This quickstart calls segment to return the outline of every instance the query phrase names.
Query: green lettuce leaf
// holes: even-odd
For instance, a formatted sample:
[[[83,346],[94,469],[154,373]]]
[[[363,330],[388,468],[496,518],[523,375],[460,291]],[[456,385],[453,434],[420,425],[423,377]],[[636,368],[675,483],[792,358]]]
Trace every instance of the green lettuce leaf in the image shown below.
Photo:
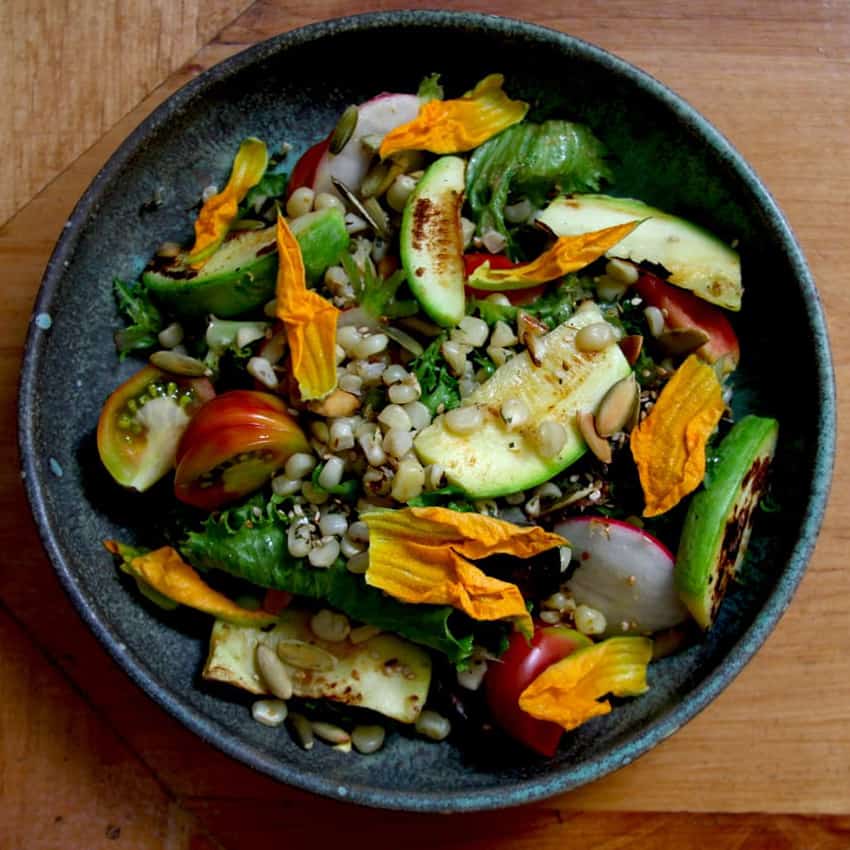
[[[527,198],[533,206],[542,206],[550,196],[561,193],[598,191],[603,180],[610,180],[612,175],[605,159],[606,149],[586,126],[561,120],[550,120],[539,124],[525,122],[512,126],[479,147],[470,158],[467,170],[467,197],[476,220],[479,235],[494,229],[505,236],[511,248],[513,242],[504,219],[504,208],[512,199]]]
[[[472,623],[448,606],[412,605],[400,602],[367,585],[362,577],[349,572],[341,560],[327,569],[317,569],[289,555],[287,544],[287,520],[274,499],[266,505],[260,496],[255,496],[242,505],[206,519],[202,531],[190,533],[179,549],[188,562],[197,568],[222,570],[264,587],[273,588],[325,602],[356,620],[373,625],[444,653],[452,663],[463,664],[471,655],[473,642]],[[461,636],[456,635],[455,628],[466,633]]]
[[[119,310],[128,322],[128,326],[115,334],[116,347],[122,358],[132,351],[152,348],[159,345],[158,335],[165,325],[160,312],[150,299],[147,289],[141,281],[125,281],[115,277],[113,282],[114,292]]]

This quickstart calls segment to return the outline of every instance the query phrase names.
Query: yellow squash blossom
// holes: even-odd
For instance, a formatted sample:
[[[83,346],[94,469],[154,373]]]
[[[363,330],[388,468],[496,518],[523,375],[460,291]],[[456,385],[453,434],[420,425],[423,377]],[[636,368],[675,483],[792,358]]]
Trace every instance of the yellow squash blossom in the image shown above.
[[[339,310],[315,292],[307,288],[305,270],[300,247],[282,215],[278,214],[277,241],[279,260],[276,295],[276,309],[278,318],[283,322],[290,350],[293,374],[296,379],[302,400],[308,401],[325,397],[337,386],[336,353],[336,332]]]
[[[469,285],[480,290],[502,291],[523,289],[551,281],[583,268],[596,260],[635,229],[641,222],[637,220],[575,236],[563,236],[558,238],[554,245],[533,261],[505,269],[491,269],[487,260],[469,276]]]
[[[480,81],[472,91],[460,98],[448,100],[432,100],[422,105],[416,118],[392,130],[385,136],[380,148],[380,157],[385,158],[402,150],[424,150],[438,154],[449,154],[471,150],[524,118],[529,108],[527,103],[511,100],[502,89],[504,78],[502,74],[493,74]]]
[[[413,508],[371,512],[361,516],[370,531],[369,566],[365,576],[367,583],[404,602],[450,605],[463,611],[476,620],[488,621],[509,618],[515,620],[522,631],[531,634],[532,623],[525,601],[516,585],[489,576],[471,562],[496,554],[510,554],[522,558],[528,558],[558,546],[567,545],[563,538],[535,526],[524,527],[476,513],[464,513],[438,507]]]
[[[652,656],[652,641],[642,637],[615,637],[578,650],[547,668],[519,696],[519,708],[536,718],[557,723],[568,732],[594,717],[608,714],[611,710],[610,703],[601,699],[609,694],[617,696],[638,696],[648,689],[646,681],[647,666]]]
[[[712,367],[703,362],[693,353],[685,360],[665,386],[650,413],[630,435],[631,450],[637,466],[646,504],[643,516],[651,517],[668,511],[699,486],[705,475],[705,447],[724,410],[721,386]]]
[[[195,222],[195,242],[189,256],[190,265],[196,269],[201,268],[223,242],[238,213],[238,207],[249,191],[262,179],[268,164],[268,155],[265,143],[255,138],[248,138],[242,142],[234,159],[232,170],[228,182],[222,191],[205,201]]]
[[[217,618],[236,625],[265,626],[277,621],[277,617],[264,611],[243,608],[209,586],[191,566],[184,561],[176,550],[168,546],[143,554],[127,557],[128,549],[115,541],[105,541],[104,545],[110,552],[123,558],[123,569],[169,600],[212,615]]]

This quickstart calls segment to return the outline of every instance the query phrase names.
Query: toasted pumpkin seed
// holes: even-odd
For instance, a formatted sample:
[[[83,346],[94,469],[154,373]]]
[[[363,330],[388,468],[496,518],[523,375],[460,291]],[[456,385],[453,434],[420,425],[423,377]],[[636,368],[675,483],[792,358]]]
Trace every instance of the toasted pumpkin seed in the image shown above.
[[[379,152],[380,147],[384,137],[380,134],[368,134],[361,137],[360,143],[366,152],[375,155]]]
[[[637,386],[633,372],[612,386],[603,398],[595,418],[595,430],[600,437],[609,437],[622,429],[630,419],[634,406],[637,402]]]
[[[668,356],[684,356],[697,350],[709,341],[709,336],[705,331],[695,328],[685,328],[666,331],[658,335],[657,342]]]
[[[332,176],[332,183],[348,205],[356,211],[357,215],[363,219],[374,230],[376,234],[382,238],[388,239],[390,234],[387,229],[382,228],[382,224],[377,221],[364,204],[348,186],[343,182]]]
[[[590,411],[584,410],[577,413],[577,422],[582,436],[593,454],[601,461],[607,464],[611,462],[612,456],[610,444],[598,434],[595,427],[593,415]]]
[[[379,161],[372,167],[363,179],[360,188],[360,195],[365,199],[373,197],[380,194],[380,190],[392,168],[392,163],[385,161]]]
[[[356,128],[358,122],[359,114],[358,108],[353,105],[349,105],[343,112],[333,132],[329,145],[329,152],[335,155],[339,154],[351,138]]]
[[[277,654],[279,659],[287,664],[300,669],[323,672],[327,672],[333,669],[337,663],[336,657],[319,646],[295,639],[280,640],[277,646]]]
[[[195,358],[170,350],[164,350],[151,353],[149,360],[151,364],[167,372],[177,375],[191,377],[209,376],[213,373],[203,362]]]

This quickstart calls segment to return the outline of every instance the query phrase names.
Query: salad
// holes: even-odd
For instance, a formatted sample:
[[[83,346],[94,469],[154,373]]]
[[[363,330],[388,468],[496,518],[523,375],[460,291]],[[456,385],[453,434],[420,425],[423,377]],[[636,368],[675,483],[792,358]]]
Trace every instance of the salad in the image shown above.
[[[653,660],[680,650],[712,626],[728,586],[741,566],[776,444],[778,422],[752,413],[735,421],[730,408],[740,347],[729,317],[742,307],[741,265],[735,249],[689,221],[635,199],[616,196],[615,164],[591,129],[510,96],[497,73],[460,95],[448,98],[435,74],[414,94],[382,94],[345,110],[329,133],[292,164],[284,140],[244,139],[224,186],[201,189],[191,244],[164,243],[137,280],[115,280],[115,296],[128,323],[115,334],[118,352],[148,361],[107,399],[96,432],[101,460],[118,485],[141,493],[153,489],[163,508],[156,549],[105,541],[120,567],[151,604],[213,618],[204,679],[248,691],[254,720],[272,727],[287,723],[299,745],[309,750],[318,738],[342,750],[377,751],[390,731],[442,740],[455,729],[509,737],[537,753],[553,755],[563,735],[651,687]]]

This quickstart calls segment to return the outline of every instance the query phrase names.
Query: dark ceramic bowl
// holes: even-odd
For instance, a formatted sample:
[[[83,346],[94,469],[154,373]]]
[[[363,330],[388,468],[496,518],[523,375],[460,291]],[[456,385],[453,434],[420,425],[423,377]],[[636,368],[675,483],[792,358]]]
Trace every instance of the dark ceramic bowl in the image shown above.
[[[118,662],[150,696],[200,736],[234,757],[285,782],[328,796],[381,807],[426,811],[476,810],[524,803],[579,786],[626,764],[677,730],[728,685],[773,629],[799,583],[819,529],[830,481],[834,447],[834,386],[824,318],[804,257],[778,207],[745,161],[707,121],[656,80],[602,50],[557,32],[507,19],[441,12],[391,12],[326,22],[288,33],[255,46],[201,75],[159,107],[122,145],[79,201],[48,266],[36,305],[24,362],[20,395],[20,440],[28,493],[49,557],[82,616]],[[255,724],[240,693],[207,687],[199,679],[210,624],[190,615],[160,616],[125,585],[99,542],[106,538],[141,540],[156,537],[157,517],[169,486],[142,497],[120,493],[99,466],[93,434],[104,397],[138,365],[117,362],[111,332],[121,325],[111,293],[112,277],[134,278],[160,242],[191,236],[190,209],[207,184],[224,180],[238,142],[248,134],[293,146],[292,159],[327,133],[344,107],[384,90],[415,91],[422,76],[440,70],[449,93],[463,91],[492,70],[505,72],[513,96],[543,97],[564,115],[591,125],[615,156],[616,191],[681,214],[740,244],[746,292],[743,312],[735,319],[744,350],[736,398],[743,409],[775,416],[782,422],[773,483],[781,514],[760,514],[742,582],[733,588],[710,635],[695,647],[651,666],[651,691],[566,736],[561,750],[550,760],[506,750],[484,761],[465,752],[461,740],[434,744],[394,734],[375,757],[344,755],[324,746],[304,753],[284,733]],[[789,335],[795,339],[793,357],[786,354]]]

